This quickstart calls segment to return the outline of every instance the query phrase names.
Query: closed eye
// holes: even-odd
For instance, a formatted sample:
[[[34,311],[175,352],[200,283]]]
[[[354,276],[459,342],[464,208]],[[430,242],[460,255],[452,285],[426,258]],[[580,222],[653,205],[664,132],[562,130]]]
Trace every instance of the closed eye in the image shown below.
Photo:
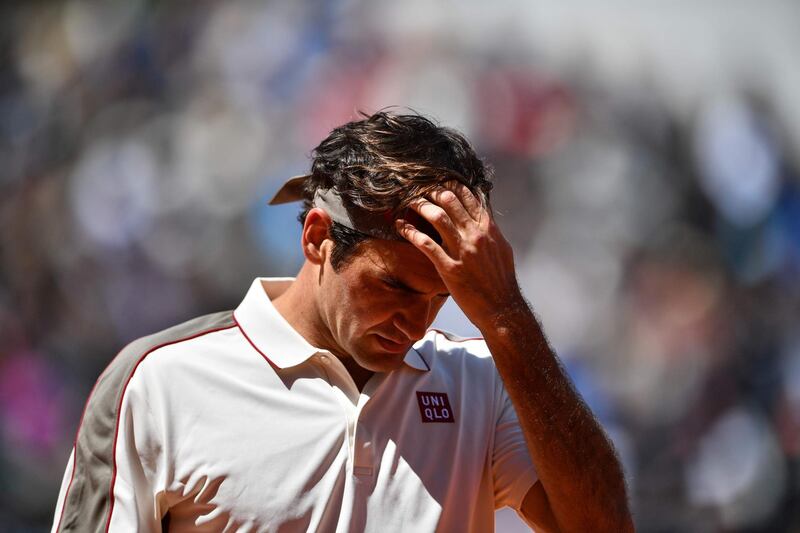
[[[394,290],[398,290],[411,293],[417,294],[421,294],[420,292],[413,289],[405,284],[399,280],[395,278],[388,277],[386,278],[382,278],[383,283],[390,288]]]
[[[387,277],[382,279],[383,283],[391,289],[405,292],[413,294],[422,295],[427,294],[417,290],[410,287],[398,279],[391,277]],[[450,293],[440,293],[435,296],[441,298],[446,298],[450,296]]]

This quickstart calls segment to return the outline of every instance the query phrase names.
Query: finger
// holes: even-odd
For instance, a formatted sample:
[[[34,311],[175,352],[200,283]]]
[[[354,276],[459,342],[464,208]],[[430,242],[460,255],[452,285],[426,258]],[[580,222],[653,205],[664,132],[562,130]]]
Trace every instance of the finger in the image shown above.
[[[456,249],[461,240],[461,236],[457,228],[448,214],[442,207],[424,198],[419,198],[411,203],[410,207],[424,219],[432,225],[442,238],[443,244],[450,249]]]
[[[483,219],[484,215],[487,214],[487,210],[482,201],[473,194],[471,190],[462,183],[457,181],[448,182],[448,188],[453,191],[460,201],[460,202],[473,220],[479,221]]]
[[[420,231],[411,224],[404,220],[398,219],[395,223],[398,233],[410,243],[423,253],[434,265],[440,272],[449,264],[452,262],[452,259],[443,248],[439,245],[428,235]]]
[[[449,188],[442,187],[432,192],[428,195],[429,200],[443,209],[456,226],[463,227],[467,224],[475,222],[473,218],[467,210],[460,199],[455,192]]]

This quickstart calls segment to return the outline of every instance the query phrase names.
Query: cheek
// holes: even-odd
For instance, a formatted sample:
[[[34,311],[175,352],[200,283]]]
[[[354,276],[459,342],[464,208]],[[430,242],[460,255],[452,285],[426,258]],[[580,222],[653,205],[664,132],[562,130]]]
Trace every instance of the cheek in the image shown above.
[[[432,307],[432,315],[431,320],[435,317],[450,297],[446,297],[438,300]]]
[[[426,321],[426,329],[431,327],[442,307],[443,307],[447,300],[446,298],[436,298],[435,300],[431,301],[428,307]]]
[[[397,299],[381,291],[364,291],[356,295],[351,295],[348,308],[345,312],[345,319],[351,321],[361,329],[366,329],[385,322],[392,316],[398,305]]]

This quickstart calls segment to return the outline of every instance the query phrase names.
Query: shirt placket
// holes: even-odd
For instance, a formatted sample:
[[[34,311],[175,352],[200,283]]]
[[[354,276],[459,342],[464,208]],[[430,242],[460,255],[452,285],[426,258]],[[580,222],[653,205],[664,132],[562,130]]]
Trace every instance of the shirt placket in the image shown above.
[[[347,433],[346,438],[348,449],[348,466],[349,474],[359,479],[372,479],[374,472],[374,453],[373,438],[367,426],[359,423],[360,416],[382,378],[382,375],[374,375],[365,386],[363,392],[359,392],[354,382],[344,366],[339,359],[328,353],[320,353],[319,358],[323,365],[331,383],[333,392],[340,404],[345,418]]]

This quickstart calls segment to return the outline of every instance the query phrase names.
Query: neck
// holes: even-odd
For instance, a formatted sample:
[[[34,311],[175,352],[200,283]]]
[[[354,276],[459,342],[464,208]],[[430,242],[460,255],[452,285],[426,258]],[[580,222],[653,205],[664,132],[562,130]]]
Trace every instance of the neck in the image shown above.
[[[286,321],[312,345],[329,350],[331,346],[329,330],[325,325],[318,310],[314,285],[314,274],[310,265],[306,262],[301,269],[296,278],[282,294],[272,300],[273,305]]]
[[[315,284],[318,277],[318,271],[312,266],[306,263],[301,269],[293,283],[281,294],[272,300],[273,305],[286,321],[312,345],[329,351],[340,359],[354,381],[358,390],[361,391],[373,372],[361,367],[347,354],[341,352],[321,314],[317,305]]]

